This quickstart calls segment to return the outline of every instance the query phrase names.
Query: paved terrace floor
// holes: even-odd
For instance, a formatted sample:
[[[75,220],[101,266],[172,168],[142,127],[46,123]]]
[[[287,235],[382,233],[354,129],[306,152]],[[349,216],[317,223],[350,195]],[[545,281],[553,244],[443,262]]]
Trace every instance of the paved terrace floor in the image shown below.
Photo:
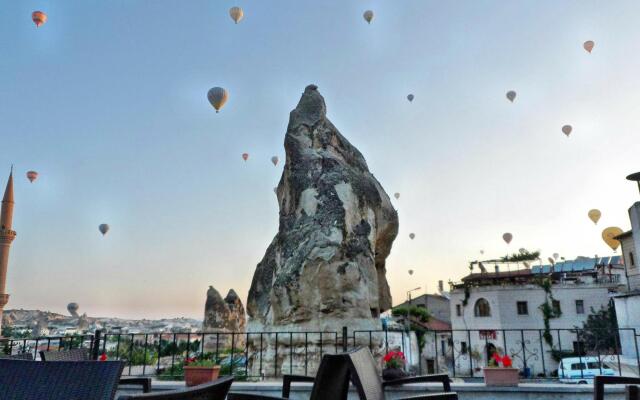
[[[591,385],[562,384],[558,383],[523,383],[516,387],[487,387],[482,383],[454,383],[452,385],[452,390],[458,393],[461,400],[549,400],[554,399],[589,400],[593,399],[593,389]],[[234,382],[230,391],[241,392],[280,397],[282,389],[282,382],[274,381],[266,382]],[[401,387],[388,389],[386,399],[404,398],[424,394],[426,390],[434,392],[442,387],[436,384],[412,384]],[[290,399],[295,400],[305,400],[309,398],[311,388],[310,384],[298,383],[292,387]],[[176,390],[184,387],[184,382],[174,381],[153,381],[153,391]],[[624,386],[611,386],[606,388],[606,400],[624,400]],[[357,393],[352,389],[348,399],[358,400]]]

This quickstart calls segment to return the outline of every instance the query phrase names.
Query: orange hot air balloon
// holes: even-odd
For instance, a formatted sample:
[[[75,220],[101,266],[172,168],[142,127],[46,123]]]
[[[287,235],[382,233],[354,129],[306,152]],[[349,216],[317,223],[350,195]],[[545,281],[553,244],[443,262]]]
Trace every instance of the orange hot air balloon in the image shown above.
[[[601,211],[597,209],[591,209],[588,213],[588,217],[595,223],[596,225],[601,217]]]
[[[584,42],[583,47],[587,52],[591,53],[593,49],[595,44],[594,41],[590,40]]]
[[[602,232],[602,237],[606,244],[610,247],[615,251],[619,247],[620,243],[615,237],[616,237],[623,233],[622,229],[618,227],[607,227]]]
[[[28,171],[26,174],[27,177],[30,182],[32,183],[36,180],[38,176],[38,172],[34,171]]]
[[[242,155],[242,159],[245,161],[247,161],[249,157],[249,154],[247,153],[243,153]]]
[[[32,14],[32,19],[36,26],[37,27],[39,27],[45,23],[46,23],[47,19],[47,14],[41,11],[34,11]]]

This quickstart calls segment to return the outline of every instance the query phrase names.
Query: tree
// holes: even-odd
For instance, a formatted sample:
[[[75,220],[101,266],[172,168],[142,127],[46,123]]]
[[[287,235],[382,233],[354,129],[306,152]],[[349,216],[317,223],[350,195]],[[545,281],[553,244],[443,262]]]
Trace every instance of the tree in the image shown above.
[[[602,306],[598,311],[591,307],[591,313],[581,328],[576,327],[577,331],[578,341],[582,343],[586,352],[599,352],[604,353],[612,351],[617,351],[620,340],[616,314],[613,304],[609,303],[606,307]]]

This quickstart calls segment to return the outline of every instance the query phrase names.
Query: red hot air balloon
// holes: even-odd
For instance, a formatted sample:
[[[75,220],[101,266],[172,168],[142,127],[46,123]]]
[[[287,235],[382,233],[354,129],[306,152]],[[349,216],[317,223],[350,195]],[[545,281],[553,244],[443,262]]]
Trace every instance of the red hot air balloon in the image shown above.
[[[28,171],[26,174],[27,177],[30,182],[32,183],[36,180],[38,176],[38,172],[34,171]]]
[[[242,159],[245,161],[247,161],[249,157],[249,154],[247,153],[243,153],[242,155]]]
[[[47,14],[41,11],[34,11],[32,14],[32,19],[36,26],[37,27],[39,27],[45,23],[46,23],[47,19]]]

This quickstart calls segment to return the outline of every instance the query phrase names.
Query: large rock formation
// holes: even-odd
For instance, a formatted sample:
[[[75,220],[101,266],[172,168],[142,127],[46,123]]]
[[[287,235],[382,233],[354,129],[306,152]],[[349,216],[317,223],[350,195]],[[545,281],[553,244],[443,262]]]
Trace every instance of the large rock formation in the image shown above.
[[[213,286],[209,286],[207,293],[207,299],[205,305],[205,312],[203,324],[203,331],[221,333],[221,335],[214,336],[210,335],[205,342],[206,347],[210,349],[215,346],[222,347],[229,347],[233,343],[234,347],[240,347],[244,346],[245,342],[246,319],[245,310],[241,300],[233,289],[230,289],[224,300],[219,293]],[[231,335],[231,333],[243,333],[238,335]]]
[[[326,117],[326,105],[315,85],[309,85],[305,90],[296,108],[291,112],[285,140],[286,162],[277,190],[280,211],[279,230],[256,269],[249,294],[247,307],[250,331],[293,330],[339,331],[344,324],[354,329],[379,329],[378,315],[391,307],[391,298],[386,276],[385,262],[398,231],[398,218],[388,196],[379,183],[369,171],[364,157],[334,126]]]

